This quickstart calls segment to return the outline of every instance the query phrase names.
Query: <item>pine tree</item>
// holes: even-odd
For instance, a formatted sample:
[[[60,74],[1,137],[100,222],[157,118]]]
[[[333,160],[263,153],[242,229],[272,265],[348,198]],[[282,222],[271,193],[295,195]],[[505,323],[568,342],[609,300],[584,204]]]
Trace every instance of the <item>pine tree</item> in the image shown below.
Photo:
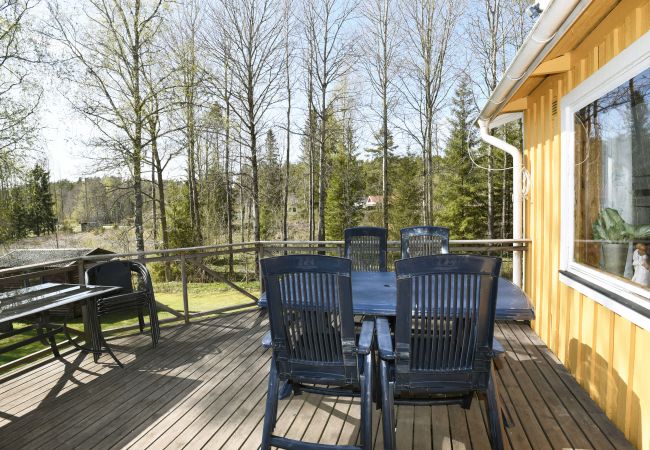
[[[402,157],[396,158],[390,163],[393,169],[391,207],[389,211],[390,221],[389,234],[391,239],[399,239],[399,229],[406,227],[421,225],[423,220],[421,216],[423,199],[422,184],[418,180],[422,172],[422,158],[414,154],[408,154]]]
[[[10,192],[9,211],[9,224],[6,233],[6,240],[14,240],[23,238],[27,236],[30,226],[30,222],[28,205],[28,201],[24,187],[13,187]]]
[[[260,232],[263,239],[275,239],[279,237],[278,234],[281,230],[282,220],[283,194],[283,173],[279,153],[279,149],[277,141],[273,131],[269,129],[266,134],[265,145],[265,152],[262,156],[259,165],[260,193]]]
[[[388,144],[386,164],[386,178],[384,181],[384,162],[383,145],[384,133],[382,127],[374,136],[375,142],[375,146],[365,150],[371,155],[371,159],[368,163],[364,165],[366,180],[366,194],[380,196],[384,197],[382,203],[378,204],[374,209],[369,211],[366,221],[371,225],[380,227],[384,227],[386,218],[384,214],[385,209],[389,210],[388,219],[388,223],[393,216],[390,212],[390,204],[392,197],[392,184],[394,179],[395,171],[393,165],[394,153],[398,146],[394,144],[394,140],[391,130],[388,131]]]
[[[478,148],[478,138],[473,122],[475,111],[469,84],[468,77],[463,77],[460,81],[454,96],[452,110],[451,133],[447,142],[445,152],[441,166],[441,176],[438,183],[436,195],[440,201],[440,209],[435,213],[436,225],[449,227],[453,238],[471,239],[484,237],[486,233],[486,201],[485,182],[486,172],[473,163],[472,158]]]
[[[364,181],[360,163],[357,158],[353,125],[349,123],[343,127],[342,139],[334,139],[339,133],[334,134],[330,142],[336,142],[335,152],[331,159],[331,174],[328,180],[327,199],[325,210],[325,219],[327,224],[326,233],[326,239],[342,240],[344,230],[349,227],[357,226],[360,222],[362,217],[361,207],[358,203],[359,199],[363,197]],[[337,130],[341,128],[340,123],[333,123],[329,130]],[[331,122],[337,122],[333,118]]]
[[[185,183],[170,182],[167,187],[169,200],[166,211],[169,222],[169,242],[170,248],[176,248],[191,247],[195,245],[196,234],[193,228],[190,212],[189,186]]]
[[[49,172],[45,171],[43,167],[38,164],[31,171],[27,186],[28,196],[28,200],[27,215],[29,219],[29,229],[39,237],[42,233],[46,233],[54,232],[56,224],[56,217],[54,211],[54,203],[50,189]]]

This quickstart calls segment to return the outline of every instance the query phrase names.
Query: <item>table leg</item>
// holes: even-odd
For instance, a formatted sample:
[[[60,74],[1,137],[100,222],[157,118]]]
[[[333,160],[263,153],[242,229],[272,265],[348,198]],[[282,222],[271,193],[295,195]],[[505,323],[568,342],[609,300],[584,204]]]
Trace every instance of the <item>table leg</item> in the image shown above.
[[[43,311],[41,315],[41,323],[39,326],[39,334],[44,327],[47,332],[46,334],[53,354],[56,358],[60,358],[60,354],[56,343],[55,336],[56,328],[52,328],[49,319],[49,315],[48,311]]]

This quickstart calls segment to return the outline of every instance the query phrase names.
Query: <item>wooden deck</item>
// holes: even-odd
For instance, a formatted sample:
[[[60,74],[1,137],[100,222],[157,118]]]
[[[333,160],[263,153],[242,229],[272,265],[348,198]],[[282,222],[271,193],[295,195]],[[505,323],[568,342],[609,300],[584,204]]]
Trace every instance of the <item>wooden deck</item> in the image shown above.
[[[261,349],[259,343],[266,328],[266,318],[257,312],[246,312],[162,330],[159,348],[150,349],[150,337],[138,335],[119,338],[111,341],[126,369],[117,368],[106,355],[96,365],[91,358],[72,351],[62,361],[52,360],[0,381],[0,448],[201,448],[258,448],[261,432],[270,353]],[[572,448],[623,449],[631,446],[526,324],[499,323],[497,334],[508,351],[498,370],[501,392],[510,412],[512,425],[507,431],[513,449],[555,449]],[[456,406],[398,408],[398,441],[400,449],[417,448],[454,449],[489,448],[483,402],[475,401],[467,412]],[[276,433],[326,443],[354,443],[358,438],[359,402],[306,394],[281,401]],[[378,411],[373,410],[375,429],[375,448],[382,448],[382,436]]]

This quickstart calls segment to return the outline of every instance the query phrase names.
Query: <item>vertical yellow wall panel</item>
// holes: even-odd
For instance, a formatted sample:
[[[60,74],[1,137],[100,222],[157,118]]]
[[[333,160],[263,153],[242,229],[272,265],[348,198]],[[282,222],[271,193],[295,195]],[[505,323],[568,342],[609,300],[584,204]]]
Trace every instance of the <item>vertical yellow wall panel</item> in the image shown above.
[[[533,322],[534,329],[556,354],[580,383],[637,448],[650,450],[650,333],[638,327],[588,298],[559,282],[560,218],[560,197],[559,186],[561,170],[560,117],[552,115],[552,103],[555,98],[559,104],[563,95],[592,74],[650,29],[650,0],[622,0],[572,52],[572,68],[568,73],[547,77],[528,97],[528,107],[524,119],[525,127],[524,160],[531,175],[532,185],[524,209],[526,234],[533,241],[525,260],[525,286],[536,309],[537,320]]]
[[[630,423],[630,435],[629,439],[639,448],[644,449],[650,449],[650,415],[648,412],[650,408],[650,360],[648,353],[648,349],[650,349],[650,332],[645,330],[637,329],[636,334],[635,350],[636,355],[634,359],[635,364],[632,376],[632,393],[630,397],[631,414],[629,419]]]

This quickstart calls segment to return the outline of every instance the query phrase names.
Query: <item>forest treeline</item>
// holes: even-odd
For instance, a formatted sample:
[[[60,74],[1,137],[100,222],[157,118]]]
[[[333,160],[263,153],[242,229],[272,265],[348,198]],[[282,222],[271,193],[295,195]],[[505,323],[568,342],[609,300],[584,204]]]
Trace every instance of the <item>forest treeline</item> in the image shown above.
[[[393,239],[401,227],[422,224],[450,226],[453,238],[508,238],[511,228],[511,161],[501,152],[481,144],[474,123],[480,102],[496,85],[506,63],[523,40],[530,25],[525,12],[526,0],[484,0],[476,3],[447,0],[192,0],[171,2],[160,0],[90,0],[81,4],[60,1],[0,0],[0,57],[0,240],[12,240],[81,222],[133,226],[136,249],[165,248],[262,239],[341,239],[344,228],[367,223],[388,228]],[[76,114],[86,119],[92,130],[85,154],[95,173],[74,181],[60,180],[50,184],[43,153],[39,152],[41,103],[47,80],[54,80]],[[494,132],[520,147],[520,124],[514,122]],[[374,208],[363,207],[368,195],[381,199]],[[183,166],[183,177],[168,175],[172,167]],[[38,212],[46,219],[28,220]],[[43,193],[33,194],[39,182]]]

